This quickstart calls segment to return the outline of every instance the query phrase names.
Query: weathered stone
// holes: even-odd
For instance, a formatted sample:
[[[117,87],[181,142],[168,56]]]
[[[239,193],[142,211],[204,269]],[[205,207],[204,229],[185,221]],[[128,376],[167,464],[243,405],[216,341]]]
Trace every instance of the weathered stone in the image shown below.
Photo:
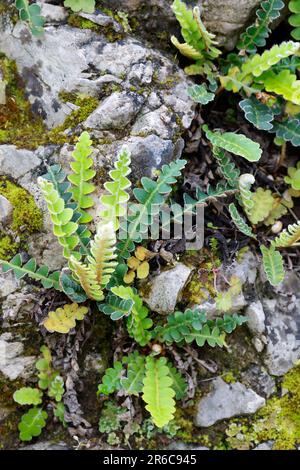
[[[67,9],[61,6],[57,5],[53,5],[49,3],[43,2],[37,2],[41,7],[41,15],[45,18],[46,22],[57,23],[62,22],[67,20],[68,16],[68,14]]]
[[[2,224],[4,226],[10,223],[12,218],[13,208],[12,204],[7,200],[4,196],[0,195],[0,224]]]
[[[253,334],[256,335],[261,335],[265,330],[265,316],[261,302],[259,300],[255,302],[253,302],[246,308],[245,314],[248,319],[247,323],[248,327]]]
[[[29,172],[37,168],[41,163],[41,161],[35,152],[29,151],[30,150],[18,149],[12,145],[0,145],[0,161],[1,175],[8,176],[17,179]]]
[[[208,427],[221,420],[230,418],[235,416],[252,414],[254,413],[265,404],[265,399],[257,394],[252,390],[247,388],[242,384],[238,382],[232,384],[228,384],[219,377],[212,382],[213,389],[210,393],[199,401],[197,409],[197,413],[195,419],[195,424],[200,427]]]
[[[21,281],[17,280],[12,272],[4,273],[0,272],[0,299],[2,299],[6,297],[10,294],[14,292],[19,288],[20,284]]]
[[[278,376],[283,375],[299,360],[300,356],[300,278],[292,272],[287,274],[284,282],[277,288],[277,292],[272,292],[267,296],[262,298],[262,303],[266,318],[266,334],[267,342],[265,358],[265,363],[267,366],[270,374]]]
[[[23,356],[23,352],[24,348],[23,343],[16,341],[11,341],[12,337],[11,333],[3,333],[0,337],[0,372],[6,377],[10,380],[14,380],[20,377],[26,377],[30,371],[31,368],[36,358],[32,356]]]
[[[28,450],[49,451],[54,451],[71,450],[71,448],[64,442],[52,443],[54,442],[48,441],[42,441],[31,445],[27,445],[19,449],[20,450]]]
[[[248,370],[242,373],[242,380],[245,385],[252,388],[256,392],[260,395],[264,396],[265,398],[269,398],[276,390],[276,384],[274,379],[267,373],[265,369],[257,365],[252,365]]]
[[[272,441],[268,441],[264,443],[262,443],[260,444],[253,449],[253,450],[258,451],[263,450],[261,451],[265,451],[272,450],[274,442]]]
[[[178,442],[171,443],[168,447],[168,450],[188,451],[203,451],[210,450],[209,448],[204,446],[200,446],[196,444],[186,444],[183,442],[178,441]]]
[[[175,307],[179,300],[183,289],[189,278],[192,272],[190,268],[179,262],[175,267],[163,272],[152,279],[147,287],[147,292],[144,296],[144,300],[151,310],[162,314],[166,314],[174,312]]]

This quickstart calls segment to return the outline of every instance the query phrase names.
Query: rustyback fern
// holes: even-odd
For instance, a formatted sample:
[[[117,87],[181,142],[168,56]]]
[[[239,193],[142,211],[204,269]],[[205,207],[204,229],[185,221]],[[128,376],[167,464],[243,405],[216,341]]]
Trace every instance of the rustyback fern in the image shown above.
[[[231,132],[214,132],[210,131],[206,125],[202,127],[206,134],[206,136],[214,146],[219,147],[230,152],[242,157],[251,162],[255,162],[259,160],[262,154],[262,151],[258,143],[255,142],[248,138],[244,135]]]
[[[237,188],[237,182],[239,178],[240,174],[239,170],[232,161],[229,155],[228,155],[223,151],[217,147],[213,147],[213,155],[216,159],[218,163],[218,167],[222,175],[227,181],[230,187]]]
[[[111,319],[115,321],[120,319],[125,316],[128,316],[131,312],[132,308],[135,302],[130,298],[126,300],[119,297],[110,293],[106,296],[105,303],[98,303],[98,309],[105,314],[110,316]]]
[[[296,41],[300,40],[300,1],[298,0],[291,0],[288,5],[289,9],[292,13],[289,17],[288,20],[290,25],[294,27],[294,28],[291,33],[291,35]]]
[[[39,405],[42,401],[42,393],[39,389],[30,387],[23,387],[14,392],[13,397],[14,401],[19,404],[22,405]]]
[[[16,0],[15,5],[19,12],[19,16],[21,20],[27,23],[30,30],[34,36],[40,36],[44,33],[44,28],[45,19],[41,15],[41,7],[37,3],[29,4],[29,0]]]
[[[254,207],[253,194],[250,189],[255,180],[254,176],[251,174],[246,173],[242,175],[241,175],[239,179],[239,189],[240,191],[239,196],[240,202],[243,207],[245,212],[249,219],[251,218],[251,215]]]
[[[257,129],[262,130],[269,130],[273,128],[272,122],[274,118],[274,114],[271,108],[264,104],[259,102],[256,98],[252,97],[251,98],[242,100],[239,104],[245,115],[245,118],[254,125]]]
[[[284,2],[281,0],[266,0],[261,2],[260,8],[256,11],[256,21],[248,27],[244,33],[242,34],[237,46],[238,49],[243,50],[250,53],[256,52],[257,47],[264,47],[266,44],[266,40],[271,32],[269,27],[272,21],[279,17],[280,11],[284,6]]]
[[[79,282],[82,288],[85,292],[89,299],[97,301],[100,301],[104,299],[104,295],[103,291],[101,287],[97,281],[97,275],[94,269],[91,269],[90,267],[76,259],[77,258],[70,256],[70,267],[72,271],[74,277],[77,282]]]
[[[269,249],[265,246],[261,246],[260,248],[263,256],[263,265],[267,278],[271,285],[275,286],[279,284],[284,278],[285,272],[284,274],[283,260],[281,255],[272,245]]]
[[[234,203],[231,203],[228,208],[233,222],[240,232],[241,232],[249,237],[256,239],[256,237],[253,232],[251,228],[245,221],[241,216],[238,211],[237,208]]]
[[[66,304],[62,307],[58,308],[54,311],[50,311],[47,316],[43,323],[44,326],[49,332],[67,333],[76,326],[76,320],[83,320],[84,316],[88,313],[88,308],[84,306],[80,307],[75,303],[71,304]]]
[[[24,264],[23,264],[21,255],[17,254],[11,261],[4,261],[0,260],[0,264],[2,265],[2,271],[5,273],[11,270],[13,271],[16,278],[19,279],[23,278],[24,276],[28,276],[32,279],[41,282],[44,288],[51,288],[53,287],[57,290],[61,290],[59,282],[59,272],[49,273],[49,268],[46,266],[37,267],[35,259],[31,259]]]
[[[272,241],[272,247],[277,248],[282,248],[294,246],[299,245],[300,235],[300,221],[298,221],[298,222],[294,224],[290,224],[281,234]]]
[[[282,139],[286,141],[291,142],[292,145],[296,147],[300,146],[300,122],[298,118],[294,118],[281,121],[275,121],[272,130],[269,132],[276,133],[276,137]]]
[[[269,70],[259,77],[259,81],[263,83],[264,87],[267,92],[275,93],[278,95],[282,95],[286,100],[298,105],[300,104],[300,80],[297,80],[297,75],[293,73],[288,70],[283,70],[277,74],[273,70]]]
[[[106,287],[117,264],[115,260],[117,256],[115,253],[116,247],[116,236],[113,224],[113,221],[105,223],[99,223],[97,227],[97,231],[95,236],[90,245],[90,254],[87,259],[89,269],[95,274],[97,282],[102,288]]]
[[[215,95],[207,90],[207,88],[205,84],[201,84],[203,85],[193,85],[188,87],[187,92],[188,94],[194,101],[203,105],[205,105],[214,100]]]
[[[145,356],[140,355],[136,350],[127,357],[123,359],[123,363],[127,363],[127,372],[126,377],[122,378],[121,381],[122,386],[126,392],[130,395],[137,395],[142,392],[143,388],[143,382],[145,375],[145,363],[146,359]]]
[[[86,209],[90,208],[95,204],[91,196],[88,195],[95,191],[95,186],[89,182],[94,177],[96,173],[91,167],[93,164],[93,159],[89,156],[92,152],[91,144],[92,143],[87,132],[83,132],[80,136],[78,141],[72,154],[74,160],[70,164],[73,173],[68,176],[68,180],[72,183],[70,190],[72,193],[73,199],[78,205],[78,211],[80,212],[81,216],[79,220],[80,223],[87,223],[92,220],[92,216],[86,212]]]
[[[175,392],[172,387],[173,381],[170,374],[166,358],[162,357],[158,359],[151,357],[147,357],[146,362],[146,372],[143,384],[143,393],[142,397],[146,404],[146,408],[150,413],[154,422],[157,427],[161,428],[173,419],[175,411],[175,399],[174,401]]]

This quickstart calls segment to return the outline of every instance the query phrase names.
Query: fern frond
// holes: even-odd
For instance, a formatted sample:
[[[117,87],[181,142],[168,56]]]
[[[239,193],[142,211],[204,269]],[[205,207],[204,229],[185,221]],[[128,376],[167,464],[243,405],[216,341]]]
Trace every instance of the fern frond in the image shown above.
[[[103,300],[104,296],[103,292],[100,286],[97,281],[97,277],[95,271],[90,268],[72,256],[70,258],[70,267],[73,273],[75,279],[78,281],[88,297],[92,300],[99,301]]]
[[[153,324],[152,320],[148,316],[149,310],[143,305],[143,301],[136,292],[135,290],[128,286],[116,286],[111,289],[112,293],[124,300],[132,300],[134,304],[133,304],[131,312],[127,319],[127,329],[130,336],[134,338],[136,342],[142,346],[144,346],[149,342],[151,338],[151,332],[147,330],[149,330]]]
[[[171,41],[174,46],[179,50],[182,55],[190,59],[197,60],[203,60],[204,58],[202,54],[202,53],[195,49],[192,45],[185,43],[180,43],[176,37],[175,36],[171,36]]]
[[[114,165],[115,169],[111,170],[109,174],[112,181],[106,182],[104,185],[105,189],[111,194],[105,194],[101,196],[100,201],[105,208],[99,215],[106,220],[113,220],[115,230],[117,231],[119,227],[119,219],[126,214],[126,204],[129,200],[129,196],[127,190],[131,187],[131,182],[127,177],[130,173],[131,155],[127,147],[123,146],[117,157],[117,160]]]
[[[198,25],[194,18],[193,11],[187,7],[185,3],[179,0],[175,0],[172,5],[172,9],[181,27],[181,32],[182,36],[187,44],[192,46],[196,50],[201,52],[205,48],[201,33],[199,30]]]
[[[262,130],[269,130],[273,127],[271,123],[274,118],[274,113],[271,108],[257,100],[256,98],[252,97],[251,98],[242,100],[239,104],[245,115],[245,118],[254,125],[257,129]]]
[[[44,288],[53,288],[60,291],[61,289],[59,282],[59,272],[56,272],[49,274],[49,268],[46,266],[42,266],[38,268],[36,264],[36,260],[32,258],[24,264],[22,262],[21,254],[17,254],[11,261],[0,260],[0,264],[4,273],[8,272],[11,270],[13,271],[16,278],[19,279],[23,278],[24,276],[28,276],[32,279],[41,282]]]
[[[300,239],[300,221],[298,221],[298,222],[294,224],[290,224],[282,233],[271,242],[272,247],[277,248],[282,248],[294,246],[299,246],[298,242]]]
[[[178,370],[169,362],[167,364],[169,371],[169,375],[173,381],[172,386],[172,387],[175,392],[175,396],[176,400],[180,400],[181,399],[185,396],[187,388],[187,384],[185,380]]]
[[[256,21],[246,29],[246,30],[241,36],[240,40],[238,41],[237,48],[241,50],[245,50],[246,52],[253,53],[257,51],[257,47],[264,47],[266,44],[266,40],[270,34],[270,30],[269,26],[275,19],[279,17],[280,11],[284,6],[284,2],[281,0],[263,0],[260,7],[256,13]]]
[[[180,159],[163,166],[156,182],[144,176],[141,180],[142,188],[135,188],[133,192],[136,200],[140,203],[137,208],[133,205],[131,207],[133,210],[134,214],[128,217],[127,236],[126,240],[121,242],[118,244],[119,256],[121,258],[129,257],[135,246],[133,242],[140,242],[145,234],[148,232],[148,228],[154,215],[158,214],[160,208],[164,203],[172,190],[172,185],[176,183],[177,179],[181,174],[181,170],[185,167],[186,161]]]
[[[113,321],[118,320],[124,316],[128,316],[131,312],[134,302],[131,298],[126,300],[122,299],[117,296],[110,293],[106,296],[105,303],[101,304],[97,302],[98,309],[105,314],[110,316]]]
[[[297,80],[297,74],[292,73],[288,70],[283,70],[277,75],[273,70],[269,70],[263,74],[259,78],[259,82],[263,83],[266,91],[269,92],[278,94],[283,96],[286,100],[298,105],[300,104],[300,80]]]
[[[215,147],[218,147],[228,151],[242,157],[251,162],[255,162],[259,160],[262,154],[262,151],[258,143],[253,141],[242,134],[238,134],[231,132],[226,132],[222,133],[218,132],[211,132],[206,125],[202,127],[205,132],[208,139]]]
[[[230,157],[229,156],[225,154],[225,152],[220,149],[216,147],[213,147],[213,151],[212,152],[218,163],[218,167],[222,175],[227,181],[230,187],[235,188],[233,189],[237,188],[237,182],[240,175],[240,171],[239,170],[232,161]]]
[[[255,183],[255,179],[253,175],[251,174],[246,173],[241,175],[238,182],[240,194],[239,195],[240,202],[243,207],[246,214],[249,219],[251,218],[252,211],[254,206],[253,198],[253,194],[250,189],[253,183],[254,184]]]
[[[108,395],[117,391],[121,389],[121,376],[123,372],[123,367],[121,362],[118,361],[114,363],[113,368],[110,368],[106,369],[104,376],[102,378],[102,382],[98,387],[97,395],[102,394]]]
[[[47,316],[43,322],[44,327],[50,332],[67,333],[76,326],[76,320],[82,320],[87,313],[88,312],[88,308],[84,306],[80,307],[75,303],[71,304],[66,304],[62,307],[58,308],[54,311],[50,311]]]
[[[127,394],[132,395],[138,395],[142,392],[143,388],[143,382],[145,375],[145,356],[140,355],[136,350],[127,357],[123,359],[123,363],[127,363],[127,372],[126,377],[121,379],[121,384]]]
[[[86,13],[94,13],[95,9],[95,0],[64,0],[64,6],[67,7],[71,8],[72,12],[77,12],[82,11]]]
[[[258,77],[264,72],[270,69],[274,65],[283,59],[292,55],[299,53],[299,49],[300,45],[298,42],[289,41],[280,43],[279,45],[275,45],[270,49],[264,51],[262,55],[256,54],[243,63],[241,68],[242,72],[239,77],[241,79],[245,78],[248,75]]]
[[[95,236],[90,245],[90,249],[91,255],[87,257],[88,267],[95,275],[97,282],[102,288],[106,287],[118,262],[114,261],[117,256],[115,253],[116,247],[116,235],[112,221],[105,223],[99,223],[97,227],[97,231]]]
[[[175,399],[174,401],[175,392],[172,387],[173,382],[169,372],[166,358],[162,357],[158,359],[151,357],[146,357],[146,372],[143,384],[143,393],[142,397],[146,404],[146,408],[151,415],[155,425],[160,428],[164,426],[173,419],[175,411]]]
[[[208,323],[211,327],[218,326],[219,330],[229,334],[233,332],[237,327],[242,325],[248,321],[247,317],[241,315],[235,314],[231,315],[227,314],[224,314],[222,318],[217,318],[214,320],[209,320]]]
[[[35,3],[31,4],[30,5],[28,0],[16,0],[15,5],[19,12],[19,16],[21,20],[26,22],[31,32],[35,36],[40,36],[44,33],[44,28],[45,18],[41,16],[41,6]]]
[[[289,119],[281,122],[277,121],[274,122],[272,130],[269,131],[272,133],[276,133],[276,137],[283,139],[286,141],[291,142],[292,145],[296,147],[300,146],[300,121],[296,118],[292,118],[294,119]]]
[[[91,144],[92,144],[88,133],[85,130],[80,136],[78,141],[72,154],[74,161],[70,163],[70,167],[74,172],[68,176],[68,178],[72,185],[70,189],[73,195],[73,199],[78,205],[78,211],[80,212],[81,216],[79,220],[80,223],[87,223],[92,220],[92,216],[85,211],[85,209],[91,208],[94,204],[93,198],[88,195],[95,191],[95,186],[88,182],[95,176],[96,172],[91,169],[93,163],[93,159],[89,157],[92,152]]]
[[[217,185],[214,189],[212,186],[208,186],[207,193],[201,191],[199,187],[197,187],[196,192],[196,199],[192,198],[192,197],[185,193],[183,196],[185,205],[189,206],[193,208],[198,204],[205,204],[211,201],[219,199],[217,198],[225,197],[235,192],[236,188],[233,187],[229,184],[217,183]]]
[[[57,238],[59,243],[63,248],[63,254],[66,259],[69,259],[72,255],[78,258],[79,254],[74,251],[74,250],[78,244],[79,240],[76,232],[78,228],[78,224],[71,221],[74,212],[70,207],[66,208],[64,200],[61,198],[51,182],[47,181],[40,177],[39,177],[37,181],[40,188],[41,188],[53,225],[53,233]]]
[[[262,245],[260,248],[263,256],[263,265],[267,278],[271,285],[275,286],[279,284],[284,279],[285,273],[284,274],[283,260],[281,254],[277,251],[276,251],[274,247],[268,248]]]
[[[300,40],[300,1],[298,0],[291,0],[288,5],[289,9],[293,14],[291,15],[290,16],[288,20],[290,25],[294,27],[294,28],[291,33],[291,36],[296,40]]]
[[[238,230],[249,237],[256,239],[256,237],[252,231],[251,227],[249,227],[242,217],[240,215],[236,207],[233,203],[231,203],[228,208],[232,219]]]
[[[214,93],[208,92],[207,88],[205,84],[200,84],[202,85],[193,85],[188,87],[187,92],[188,96],[190,96],[194,101],[203,105],[205,105],[214,99],[215,96]]]

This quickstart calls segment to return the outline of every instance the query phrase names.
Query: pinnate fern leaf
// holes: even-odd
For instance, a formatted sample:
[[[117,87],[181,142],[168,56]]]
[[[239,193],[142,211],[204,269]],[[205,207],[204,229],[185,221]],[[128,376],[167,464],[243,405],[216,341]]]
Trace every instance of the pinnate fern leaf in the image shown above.
[[[285,276],[283,264],[283,260],[281,255],[272,245],[269,249],[264,246],[260,247],[263,257],[263,265],[267,278],[271,285],[275,286],[282,282]]]
[[[300,221],[298,221],[298,222],[294,224],[290,224],[281,234],[272,241],[272,246],[275,248],[282,248],[289,247],[297,245],[300,239]]]
[[[237,188],[237,182],[240,175],[240,171],[239,170],[232,161],[230,157],[223,151],[217,147],[213,147],[213,156],[217,159],[219,169],[222,175],[227,181],[231,188]]]
[[[111,320],[115,321],[120,319],[125,316],[128,316],[131,312],[132,308],[135,302],[130,298],[126,300],[122,299],[119,297],[110,293],[106,296],[105,303],[100,304],[99,302],[97,305],[99,310],[105,314],[110,316]]]
[[[103,300],[104,296],[103,291],[101,287],[97,281],[97,277],[95,271],[86,265],[75,258],[71,256],[69,264],[75,278],[80,284],[82,288],[88,297],[92,300],[99,301]]]
[[[203,85],[193,85],[188,87],[187,92],[190,97],[197,103],[204,105],[208,104],[209,102],[214,100],[215,95],[207,90],[207,88],[205,84],[201,84]]]
[[[103,394],[108,395],[117,391],[121,389],[121,376],[123,371],[123,367],[121,362],[117,361],[116,363],[115,361],[113,368],[110,368],[106,369],[104,376],[102,378],[102,382],[98,387],[98,394]]]
[[[44,28],[45,18],[41,16],[41,7],[37,3],[29,4],[29,0],[16,0],[15,5],[19,12],[19,16],[21,20],[27,23],[30,30],[34,36],[41,36],[44,31],[43,26]]]
[[[106,194],[102,195],[100,200],[105,209],[100,213],[101,217],[109,220],[113,220],[115,230],[119,229],[119,218],[124,216],[126,213],[126,204],[129,199],[129,195],[127,191],[131,187],[131,182],[127,177],[131,171],[130,167],[131,159],[131,155],[127,147],[124,145],[118,155],[117,160],[114,165],[115,169],[111,170],[109,173],[111,181],[105,183],[103,187],[111,194]]]
[[[232,219],[235,225],[238,229],[241,232],[249,237],[256,239],[256,237],[252,231],[251,227],[249,227],[245,221],[240,215],[234,203],[231,203],[228,208]]]
[[[231,132],[227,132],[223,133],[210,131],[207,126],[203,126],[203,130],[204,130],[208,139],[215,146],[223,149],[242,157],[251,162],[255,162],[259,160],[262,154],[262,151],[258,143],[253,141],[242,134],[238,134]]]
[[[142,392],[143,388],[143,382],[145,375],[145,356],[140,355],[136,350],[128,356],[125,361],[127,365],[127,372],[126,377],[122,378],[121,383],[123,387],[127,394],[137,395]]]
[[[131,287],[127,286],[116,286],[111,289],[112,293],[124,300],[132,300],[134,304],[133,304],[131,312],[127,319],[127,329],[130,335],[140,346],[144,346],[150,341],[151,337],[151,332],[148,330],[153,326],[153,321],[148,317],[149,311],[143,304],[142,300],[139,296]]]
[[[158,359],[151,357],[147,357],[146,362],[146,372],[143,384],[143,393],[142,397],[146,404],[146,408],[151,415],[154,423],[157,427],[161,428],[173,419],[175,411],[175,399],[174,401],[175,392],[172,387],[173,381],[170,374],[166,358],[162,357]]]
[[[185,396],[187,388],[187,384],[186,381],[177,369],[169,362],[168,361],[167,365],[169,369],[169,374],[173,382],[172,384],[172,388],[173,388],[175,392],[175,396],[176,400],[180,400],[181,399]]]
[[[245,118],[254,125],[257,129],[262,130],[268,130],[272,129],[272,122],[274,118],[274,114],[271,109],[271,108],[264,104],[259,102],[256,98],[252,97],[251,98],[242,100],[239,104],[245,115]]]
[[[42,431],[46,424],[46,420],[48,416],[46,412],[40,408],[35,408],[30,409],[27,413],[22,416],[21,421],[18,426],[20,438],[23,441],[30,441],[34,437],[36,437],[40,435]]]
[[[2,265],[2,271],[5,273],[11,270],[13,271],[16,278],[19,279],[23,278],[24,276],[28,276],[33,279],[37,281],[41,282],[44,288],[54,288],[60,292],[61,288],[59,282],[59,272],[49,273],[49,268],[46,266],[42,266],[38,268],[36,264],[36,260],[32,258],[24,264],[22,262],[21,254],[17,254],[11,261],[4,261],[0,260],[0,265]]]
[[[254,224],[258,224],[256,223],[263,222],[268,217],[273,208],[274,203],[274,199],[271,190],[266,190],[262,188],[258,188],[253,194],[252,198],[253,202],[253,206],[249,220]]]
[[[275,121],[273,125],[273,129],[269,132],[276,133],[277,138],[283,139],[286,141],[291,142],[292,145],[296,147],[300,146],[300,121],[296,118],[292,118],[294,119],[289,119],[284,121],[278,122],[280,121]]]
[[[237,46],[238,49],[246,51],[250,53],[256,52],[257,47],[264,47],[266,44],[266,40],[270,33],[270,29],[269,26],[271,22],[278,18],[280,14],[280,10],[284,7],[284,2],[281,0],[266,0],[261,2],[260,8],[256,11],[256,21],[248,27],[244,33],[242,34]]]
[[[286,100],[298,105],[300,104],[300,80],[297,80],[297,75],[293,73],[288,70],[283,70],[277,74],[272,70],[269,70],[259,77],[259,81],[263,83],[264,87],[267,92],[275,93],[283,96]]]
[[[102,288],[106,287],[117,264],[115,260],[117,256],[115,253],[116,247],[116,235],[112,221],[105,223],[99,223],[97,227],[97,232],[91,243],[90,248],[91,255],[88,258],[88,268],[95,274],[97,282]]]
[[[296,41],[300,40],[300,1],[298,0],[291,0],[288,5],[289,9],[292,13],[292,15],[290,15],[288,20],[290,25],[294,27],[294,28],[291,33],[291,35]]]
[[[84,306],[80,307],[75,303],[71,304],[66,304],[62,307],[57,308],[55,311],[50,311],[47,316],[43,322],[44,327],[50,332],[67,333],[76,326],[76,320],[83,320],[84,316],[88,313],[88,308]]]
[[[238,184],[239,184],[239,191],[240,189],[239,198],[240,202],[244,209],[244,210],[250,220],[254,205],[253,197],[253,194],[250,189],[255,180],[254,176],[251,174],[245,173],[240,176]]]
[[[78,236],[75,234],[78,228],[78,224],[71,221],[74,213],[70,207],[65,208],[65,201],[60,196],[58,192],[54,187],[53,183],[40,177],[38,179],[38,184],[41,189],[45,200],[47,204],[48,209],[53,226],[53,233],[57,238],[59,243],[63,248],[63,254],[66,259],[69,259],[71,255],[78,257],[78,254],[74,250],[78,244],[79,240]]]
[[[72,154],[74,160],[69,164],[73,172],[68,176],[68,180],[72,183],[70,190],[73,196],[73,200],[78,204],[78,211],[80,212],[81,216],[79,220],[80,223],[89,223],[93,217],[84,210],[90,208],[95,204],[90,194],[95,191],[95,186],[89,182],[95,176],[96,172],[91,168],[93,164],[93,159],[89,156],[92,153],[91,142],[89,135],[86,131],[81,134]]]

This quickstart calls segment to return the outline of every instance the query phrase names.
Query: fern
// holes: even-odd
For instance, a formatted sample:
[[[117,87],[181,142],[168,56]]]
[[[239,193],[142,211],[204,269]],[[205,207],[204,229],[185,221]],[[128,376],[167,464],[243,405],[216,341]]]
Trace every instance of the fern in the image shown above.
[[[278,95],[282,95],[286,100],[298,105],[300,104],[300,80],[297,80],[297,76],[288,70],[283,70],[277,75],[273,70],[269,70],[259,77],[259,82],[262,82],[266,91],[269,92],[275,93]]]
[[[150,413],[155,425],[160,428],[164,426],[173,419],[175,411],[175,399],[174,401],[175,392],[172,387],[173,382],[167,364],[167,359],[162,357],[158,359],[151,357],[147,357],[146,362],[146,372],[143,384],[143,393],[142,397],[146,404],[146,408]]]
[[[207,91],[207,88],[205,84],[201,84],[203,85],[193,85],[188,87],[187,92],[188,96],[190,96],[194,101],[203,105],[205,105],[214,100],[215,94]]]
[[[83,132],[80,136],[78,141],[72,154],[74,161],[70,163],[70,167],[74,172],[68,176],[68,179],[72,185],[70,189],[73,199],[78,205],[78,211],[80,212],[81,216],[79,220],[80,223],[87,223],[92,220],[92,216],[87,213],[85,209],[91,208],[94,204],[92,197],[88,195],[95,191],[95,186],[88,182],[95,177],[96,172],[90,168],[93,164],[93,159],[89,157],[92,152],[91,145],[92,143],[87,132]]]
[[[227,181],[230,187],[234,189],[237,187],[237,182],[240,175],[240,171],[239,170],[232,161],[230,157],[227,155],[220,149],[216,147],[213,147],[213,155],[216,159],[217,160],[219,169],[222,175]]]
[[[30,30],[34,36],[40,36],[44,33],[44,28],[45,19],[41,15],[41,8],[38,4],[34,3],[33,4],[29,4],[28,0],[16,0],[15,5],[19,12],[19,16],[21,20],[27,23]]]
[[[284,279],[284,275],[283,260],[281,254],[277,251],[276,251],[274,247],[268,248],[264,246],[260,247],[263,257],[263,265],[267,278],[271,285],[275,286],[279,284]]]
[[[76,282],[75,281],[72,277],[68,275],[64,272],[62,272],[59,280],[61,288],[66,295],[75,303],[79,303],[83,302],[87,300],[87,296],[81,285]]]
[[[242,72],[239,78],[243,78],[248,75],[256,77],[260,76],[264,72],[270,69],[274,65],[283,59],[299,52],[299,43],[291,41],[286,41],[288,42],[283,42],[279,45],[274,45],[271,49],[267,50],[261,55],[257,54],[251,57],[246,61],[243,64],[241,68]]]
[[[250,219],[254,207],[253,194],[250,190],[250,189],[253,183],[254,185],[255,180],[254,176],[246,173],[240,176],[238,184],[239,184],[239,191],[240,189],[239,197],[241,205],[242,205],[247,216]]]
[[[167,364],[169,371],[169,375],[173,381],[172,386],[172,387],[175,392],[175,396],[176,400],[178,400],[182,399],[185,395],[187,388],[187,384],[185,380],[182,375],[178,372],[176,368],[172,366],[172,364],[168,362]]]
[[[131,183],[127,177],[130,173],[131,154],[125,145],[119,153],[116,161],[114,165],[115,169],[110,171],[109,174],[112,181],[106,182],[104,185],[105,189],[111,194],[106,194],[101,196],[100,201],[105,208],[100,215],[105,219],[114,221],[114,227],[117,231],[119,227],[119,218],[125,216],[126,212],[126,204],[129,200],[129,196],[126,190],[130,189]]]
[[[271,123],[274,118],[274,114],[271,108],[264,104],[259,102],[256,98],[252,97],[251,98],[242,100],[239,104],[245,115],[245,118],[254,125],[257,129],[262,130],[269,130],[273,127]]]
[[[214,320],[208,320],[208,323],[211,327],[216,326],[220,329],[219,330],[229,334],[233,332],[237,327],[242,325],[248,321],[247,317],[241,315],[235,314],[231,315],[227,314],[224,314],[222,318],[217,318]]]
[[[160,340],[170,344],[174,342],[179,343],[185,342],[190,343],[196,340],[197,346],[202,346],[207,342],[210,346],[214,347],[217,345],[221,347],[225,345],[225,340],[224,336],[220,331],[218,327],[214,326],[211,328],[208,324],[206,315],[204,312],[194,311],[189,309],[184,312],[176,312],[173,314],[168,316],[167,325],[155,328],[154,335],[161,339]]]
[[[102,382],[98,387],[98,395],[101,394],[109,395],[110,394],[121,389],[121,381],[120,381],[123,370],[122,363],[118,361],[116,363],[115,361],[113,368],[108,368],[105,372],[104,376],[102,378]]]
[[[288,176],[285,177],[284,180],[287,184],[291,185],[292,189],[296,190],[300,190],[300,161],[298,161],[296,167],[290,167],[287,169],[288,173]]]
[[[111,320],[115,321],[120,319],[125,316],[128,316],[131,312],[132,308],[135,302],[131,299],[124,300],[117,296],[110,293],[107,296],[103,304],[98,303],[97,305],[99,310],[105,314],[110,316]]]
[[[14,401],[19,404],[22,405],[38,405],[42,403],[42,393],[39,389],[35,388],[27,387],[23,387],[14,392],[13,397]]]
[[[121,383],[123,387],[127,394],[132,395],[130,394],[137,395],[142,392],[143,388],[143,382],[145,375],[145,357],[141,355],[136,351],[131,353],[128,357],[123,359],[123,363],[127,363],[127,373],[126,377],[122,378]]]
[[[275,248],[282,248],[294,246],[299,246],[298,242],[300,239],[300,221],[298,221],[298,222],[294,224],[290,224],[281,234],[272,241],[272,247]]]
[[[142,188],[135,188],[133,192],[136,199],[142,205],[139,205],[138,210],[134,215],[128,216],[127,239],[118,243],[119,258],[130,258],[130,252],[134,250],[135,247],[134,242],[140,242],[145,234],[147,233],[149,225],[154,215],[159,213],[159,209],[164,203],[172,190],[172,186],[176,181],[186,163],[186,160],[177,160],[167,165],[163,165],[162,170],[156,182],[144,176],[141,180]]]
[[[23,264],[22,259],[20,254],[17,254],[10,262],[6,261],[0,260],[0,264],[2,265],[2,269],[4,273],[12,270],[17,279],[20,279],[27,275],[32,279],[41,282],[44,288],[54,288],[60,292],[61,289],[59,282],[59,272],[56,272],[49,274],[49,268],[46,266],[42,266],[37,269],[36,260],[32,258],[27,263]]]
[[[71,220],[73,216],[73,211],[70,207],[66,208],[64,200],[62,199],[52,183],[40,177],[38,179],[38,184],[41,189],[45,199],[53,226],[53,233],[57,238],[59,243],[63,248],[63,254],[66,259],[68,259],[72,256],[78,258],[79,254],[74,251],[79,242],[79,238],[76,234],[79,225]]]
[[[219,147],[230,152],[242,157],[251,162],[255,162],[259,160],[261,156],[262,151],[258,143],[255,142],[245,136],[241,134],[237,134],[232,132],[227,132],[223,133],[210,131],[206,125],[202,127],[206,134],[206,136],[215,147]]]
[[[236,207],[233,203],[231,203],[228,208],[232,219],[235,225],[238,229],[241,232],[249,237],[256,239],[256,237],[252,231],[252,229],[251,229],[240,215]]]
[[[116,286],[111,289],[112,293],[116,295],[122,299],[127,301],[130,300],[134,303],[130,314],[127,319],[127,328],[130,336],[134,338],[136,342],[142,346],[145,346],[149,342],[151,338],[151,334],[148,330],[152,327],[153,323],[151,319],[148,316],[149,311],[143,304],[142,299],[135,292],[131,287],[127,286]]]
[[[288,20],[290,25],[294,27],[294,28],[291,33],[291,36],[296,40],[300,40],[300,1],[298,0],[291,0],[288,5],[289,9],[293,14],[289,16]]]
[[[58,308],[54,311],[50,311],[47,316],[43,322],[44,327],[50,332],[67,333],[76,326],[76,320],[82,320],[88,311],[88,307],[80,307],[75,303],[71,304],[65,304],[62,308]]]
[[[95,0],[64,0],[64,6],[67,7],[71,8],[72,11],[77,12],[82,11],[86,13],[93,13],[95,10]]]
[[[184,194],[184,201],[185,205],[189,206],[188,212],[192,209],[198,204],[204,204],[211,201],[215,200],[218,198],[225,197],[231,194],[237,190],[229,184],[218,183],[215,188],[208,186],[207,193],[201,191],[199,187],[197,187],[196,192],[195,199],[188,195],[189,194]]]
[[[296,147],[300,146],[300,121],[296,118],[294,118],[279,122],[279,121],[274,122],[273,129],[269,132],[276,133],[276,137],[282,139],[286,141],[291,142],[292,145]]]
[[[89,269],[95,274],[97,282],[102,288],[106,287],[117,264],[115,260],[116,256],[115,252],[116,246],[116,237],[112,221],[104,224],[99,223],[97,227],[97,231],[95,236],[91,243],[90,249],[91,255],[87,257]]]
[[[256,52],[257,47],[264,47],[266,44],[266,40],[270,34],[270,30],[269,26],[271,22],[278,18],[280,14],[280,10],[284,7],[283,1],[279,0],[266,0],[261,2],[261,7],[256,13],[256,20],[254,24],[250,25],[242,35],[237,45],[237,49],[244,50],[250,53]]]
[[[70,267],[73,273],[75,280],[79,282],[82,288],[90,300],[101,301],[105,298],[104,297],[103,290],[97,281],[97,277],[95,271],[88,266],[71,256],[70,261]]]

